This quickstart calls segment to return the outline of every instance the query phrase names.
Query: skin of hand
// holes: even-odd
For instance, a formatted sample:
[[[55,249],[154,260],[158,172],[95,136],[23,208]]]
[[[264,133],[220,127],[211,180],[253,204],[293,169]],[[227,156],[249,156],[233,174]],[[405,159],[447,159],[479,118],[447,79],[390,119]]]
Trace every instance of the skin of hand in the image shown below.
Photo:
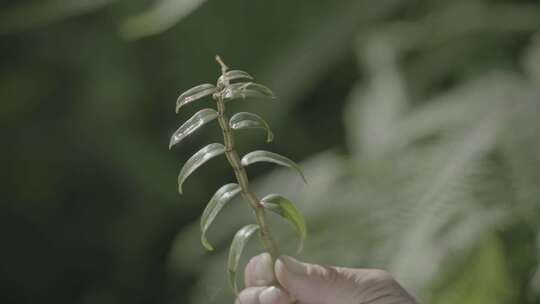
[[[303,263],[287,256],[280,256],[273,266],[269,254],[264,253],[251,259],[245,269],[245,282],[246,288],[240,292],[235,304],[369,304],[416,304],[415,299],[410,295],[385,271],[374,269],[357,269],[326,266]],[[274,267],[279,287],[272,286],[277,281],[273,274],[272,267]]]

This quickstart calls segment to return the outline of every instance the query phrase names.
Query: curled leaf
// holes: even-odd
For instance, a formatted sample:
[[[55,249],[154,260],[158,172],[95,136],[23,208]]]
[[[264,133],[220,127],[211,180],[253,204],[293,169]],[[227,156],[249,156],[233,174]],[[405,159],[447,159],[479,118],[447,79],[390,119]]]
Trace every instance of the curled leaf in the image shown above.
[[[213,143],[206,146],[197,152],[190,158],[186,162],[179,173],[178,180],[179,193],[182,194],[182,185],[185,180],[198,168],[213,157],[223,154],[225,151],[225,146],[219,143]]]
[[[246,112],[239,112],[231,117],[229,124],[232,129],[237,130],[247,128],[261,128],[267,130],[267,142],[271,142],[274,136],[269,126],[264,119],[257,115],[252,113]]]
[[[243,166],[247,166],[253,163],[260,162],[270,162],[296,170],[302,178],[305,183],[308,183],[300,167],[293,161],[288,158],[276,153],[261,150],[257,150],[247,154],[241,159],[241,163]]]
[[[223,90],[222,95],[224,101],[229,101],[235,99],[241,98],[243,99],[252,97],[255,98],[275,98],[274,94],[270,89],[263,85],[257,83],[249,82],[245,82],[241,83],[235,83],[228,86]]]
[[[216,92],[217,90],[215,86],[211,84],[201,84],[186,91],[179,96],[176,103],[176,113],[178,113],[181,107],[194,101],[212,94]]]
[[[199,111],[174,132],[170,140],[169,149],[173,146],[178,143],[189,135],[196,131],[198,129],[205,124],[217,118],[218,114],[215,110],[208,108]]]
[[[240,79],[245,79],[252,80],[254,79],[251,75],[244,71],[238,70],[231,70],[222,75],[219,77],[217,82],[219,87],[222,87],[228,84],[232,81]]]
[[[231,183],[223,186],[218,190],[216,192],[207,205],[202,215],[200,224],[202,233],[201,236],[201,241],[203,245],[207,250],[212,251],[213,248],[208,241],[206,237],[206,232],[216,217],[223,207],[228,202],[241,191],[241,187],[235,183]]]
[[[303,243],[307,236],[307,229],[304,218],[292,202],[282,196],[275,194],[269,194],[262,199],[261,202],[264,207],[269,210],[276,213],[284,218],[291,224],[294,226],[297,232],[300,239],[300,244],[298,250],[299,253],[303,248]]]
[[[236,279],[236,275],[239,262],[241,255],[245,246],[253,234],[255,232],[259,230],[259,226],[255,224],[252,224],[245,226],[238,231],[234,237],[230,247],[228,259],[228,272],[229,282],[232,288],[237,295],[238,291]]]

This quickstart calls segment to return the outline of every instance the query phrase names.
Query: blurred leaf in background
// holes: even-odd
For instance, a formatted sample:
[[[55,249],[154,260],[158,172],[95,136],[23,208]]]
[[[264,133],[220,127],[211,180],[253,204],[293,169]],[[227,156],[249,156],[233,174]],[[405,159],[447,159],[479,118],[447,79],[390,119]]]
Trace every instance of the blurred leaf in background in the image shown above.
[[[150,35],[157,34],[172,27],[178,22],[196,9],[207,0],[186,0],[182,1],[174,0],[158,0],[152,9],[138,15],[130,17],[122,23],[120,31],[128,38],[136,38]]]
[[[46,0],[42,1],[28,1],[22,4],[16,4],[0,13],[0,33],[7,33],[18,32],[40,27],[59,20],[91,12],[102,8],[117,0],[79,0],[75,1],[65,0]]]
[[[261,197],[275,190],[297,203],[309,229],[302,259],[319,263],[387,269],[424,303],[538,303],[540,295],[538,234],[540,221],[540,7],[536,1],[473,0],[289,1],[135,0],[93,1],[28,0],[0,4],[0,123],[3,196],[0,212],[2,226],[0,270],[2,303],[26,303],[38,299],[47,303],[217,303],[231,301],[224,264],[226,249],[235,231],[251,218],[243,204],[234,200],[227,204],[206,235],[217,251],[206,254],[199,241],[199,216],[206,202],[219,186],[233,179],[225,163],[215,162],[186,180],[186,195],[177,195],[176,178],[183,162],[197,150],[218,138],[219,133],[210,126],[172,151],[167,150],[169,134],[197,110],[186,105],[176,117],[173,109],[179,93],[198,83],[213,82],[220,71],[212,58],[220,53],[233,68],[252,71],[254,77],[271,87],[278,101],[231,104],[231,112],[248,111],[265,116],[275,135],[273,150],[303,161],[302,168],[310,182],[307,186],[291,172],[260,165],[248,168]],[[294,254],[298,246],[295,234],[277,215],[271,219],[286,252]],[[267,148],[261,132],[238,132],[237,141],[242,152]],[[254,243],[245,249],[254,255],[262,249]]]

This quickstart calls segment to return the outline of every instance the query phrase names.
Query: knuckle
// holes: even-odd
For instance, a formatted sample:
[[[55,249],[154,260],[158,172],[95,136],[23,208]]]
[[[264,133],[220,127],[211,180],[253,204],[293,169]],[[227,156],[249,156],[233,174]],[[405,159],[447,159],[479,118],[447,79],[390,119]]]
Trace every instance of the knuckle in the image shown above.
[[[332,284],[336,283],[339,279],[339,274],[337,270],[331,267],[323,267],[325,270],[327,281]]]
[[[367,282],[378,285],[379,284],[383,284],[392,283],[394,280],[391,274],[390,274],[386,271],[378,269],[373,269],[367,274],[366,279]]]
[[[332,267],[327,266],[315,265],[310,265],[307,269],[307,275],[310,276],[320,277],[325,281],[331,284],[335,283],[337,282],[339,278],[339,274],[337,270]]]

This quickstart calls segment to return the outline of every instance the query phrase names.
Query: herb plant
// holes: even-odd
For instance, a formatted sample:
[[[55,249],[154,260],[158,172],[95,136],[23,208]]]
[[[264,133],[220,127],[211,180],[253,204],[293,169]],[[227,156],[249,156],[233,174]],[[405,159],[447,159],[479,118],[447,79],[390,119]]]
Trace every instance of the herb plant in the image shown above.
[[[273,92],[266,86],[253,82],[254,78],[246,72],[239,70],[229,70],[220,57],[215,57],[221,67],[221,75],[217,80],[216,85],[210,84],[201,84],[186,91],[179,96],[176,103],[177,114],[183,106],[209,96],[215,101],[217,109],[207,108],[201,110],[196,113],[176,130],[170,140],[169,149],[203,126],[217,119],[223,135],[223,143],[212,143],[202,148],[186,161],[181,170],[178,177],[178,184],[180,195],[183,191],[182,186],[187,177],[207,161],[224,153],[236,176],[236,183],[228,183],[217,190],[207,205],[202,215],[200,224],[201,230],[201,241],[206,250],[214,250],[206,236],[207,231],[220,211],[231,199],[240,194],[252,209],[255,216],[256,224],[249,224],[240,229],[235,235],[231,243],[228,260],[229,281],[233,290],[237,293],[236,275],[239,262],[243,249],[252,235],[257,232],[260,240],[266,251],[270,254],[272,261],[276,260],[279,254],[279,250],[271,234],[267,218],[267,211],[271,211],[281,216],[295,227],[300,239],[300,251],[307,234],[305,222],[298,210],[289,200],[279,194],[270,194],[260,199],[250,186],[246,167],[257,162],[270,162],[296,170],[306,183],[305,177],[297,164],[288,158],[272,152],[260,150],[247,153],[241,159],[235,147],[234,130],[258,128],[266,130],[266,142],[272,142],[274,136],[269,126],[261,117],[256,114],[245,112],[236,113],[229,120],[225,112],[226,103],[233,100],[250,98],[275,99]]]

